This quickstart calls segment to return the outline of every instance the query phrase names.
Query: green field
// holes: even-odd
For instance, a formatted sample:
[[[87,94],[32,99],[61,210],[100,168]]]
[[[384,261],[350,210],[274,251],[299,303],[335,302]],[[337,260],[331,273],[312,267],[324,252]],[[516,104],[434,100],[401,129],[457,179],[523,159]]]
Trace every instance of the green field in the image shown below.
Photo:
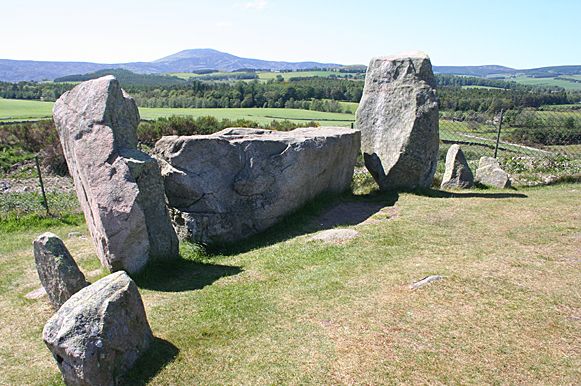
[[[200,74],[192,73],[183,72],[179,73],[168,73],[165,75],[174,76],[185,80],[195,78],[209,76],[222,76],[233,75],[246,74],[246,72],[217,72],[206,74]]]
[[[225,109],[209,108],[205,109],[185,108],[139,108],[140,114],[142,119],[150,120],[174,115],[199,117],[204,116],[213,116],[219,119],[245,119],[255,121],[260,124],[265,124],[275,120],[288,120],[296,122],[303,122],[314,121],[327,126],[349,126],[354,120],[354,104],[349,104],[353,114],[337,113],[331,113],[307,110],[276,108],[231,108]],[[0,121],[14,121],[51,118],[53,102],[28,101],[0,99]]]
[[[267,233],[222,252],[204,252],[200,246],[182,243],[181,260],[150,268],[137,282],[156,341],[132,371],[127,384],[150,385],[370,384],[503,384],[508,381],[524,385],[580,383],[579,333],[581,272],[578,265],[580,185],[561,185],[516,191],[476,190],[449,193],[437,191],[412,193],[347,195],[310,206]],[[75,231],[87,235],[87,227],[78,219],[50,225],[39,222],[9,230],[0,237],[0,385],[62,385],[57,365],[42,340],[42,327],[54,312],[45,297],[33,301],[23,295],[40,287],[30,241],[48,229],[62,238],[91,283],[106,274],[99,266],[91,238],[68,238],[67,233]],[[345,216],[338,222],[360,233],[354,240],[333,244],[308,240],[319,217],[330,205],[353,203],[367,209],[370,220],[363,223]],[[442,275],[443,279],[414,291],[409,285],[429,275]]]
[[[273,108],[229,108],[219,109],[209,108],[205,109],[185,108],[140,108],[140,112],[142,119],[155,119],[161,117],[166,117],[174,115],[179,116],[190,116],[194,117],[209,116],[213,116],[219,119],[243,119],[255,121],[260,124],[264,124],[269,123],[274,120],[288,120],[296,122],[306,122],[313,121],[317,122],[321,125],[332,126],[349,126],[354,120],[354,114],[334,113],[295,109]]]
[[[53,103],[51,102],[32,101],[24,100],[16,100],[0,98],[0,122],[4,121],[25,120],[31,120],[49,117],[52,115],[52,109]]]
[[[266,81],[275,79],[278,75],[282,76],[286,80],[304,77],[322,77],[327,78],[331,76],[344,77],[348,75],[356,75],[356,73],[342,73],[334,71],[297,71],[295,72],[258,72],[257,74],[260,80]],[[184,79],[188,79],[216,75],[214,76],[245,74],[245,72],[215,72],[217,73],[206,74],[184,73],[168,73],[167,75],[175,76]]]
[[[472,85],[466,85],[461,87],[464,89],[483,89],[500,90],[505,90],[504,88],[488,86]]]
[[[545,86],[549,87],[552,86],[556,86],[561,87],[567,90],[581,91],[581,83],[576,83],[557,78],[534,78],[528,77],[521,76],[517,77],[506,78],[505,80],[514,81],[521,84],[533,86]],[[567,76],[572,78],[575,76]]]

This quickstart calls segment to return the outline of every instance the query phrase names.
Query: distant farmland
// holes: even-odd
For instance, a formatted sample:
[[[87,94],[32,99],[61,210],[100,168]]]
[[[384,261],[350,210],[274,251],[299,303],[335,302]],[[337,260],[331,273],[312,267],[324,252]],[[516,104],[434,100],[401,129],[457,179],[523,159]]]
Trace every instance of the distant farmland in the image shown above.
[[[349,126],[354,120],[355,103],[348,103],[349,107],[353,109],[353,113],[331,113],[307,110],[276,108],[162,108],[139,108],[140,114],[142,119],[150,120],[174,115],[198,117],[205,116],[213,116],[219,119],[242,119],[251,120],[261,124],[269,123],[274,120],[288,120],[299,123],[314,121],[321,125],[334,126]],[[46,119],[51,118],[53,102],[14,100],[0,98],[0,122]]]
[[[508,78],[504,79],[507,80],[514,81],[521,84],[532,86],[544,86],[549,87],[554,86],[561,87],[567,90],[576,91],[581,91],[581,83],[571,82],[562,78],[567,78],[576,79],[581,81],[581,76],[575,75],[570,76],[559,77],[553,78],[536,78],[521,76]]]

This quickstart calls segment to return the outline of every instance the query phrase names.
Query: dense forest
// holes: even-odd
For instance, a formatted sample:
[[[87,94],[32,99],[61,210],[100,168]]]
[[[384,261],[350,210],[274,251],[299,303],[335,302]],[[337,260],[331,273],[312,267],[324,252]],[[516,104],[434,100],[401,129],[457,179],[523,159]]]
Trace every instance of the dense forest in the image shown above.
[[[196,108],[242,108],[259,107],[298,108],[334,112],[342,112],[346,110],[337,102],[342,101],[359,102],[363,91],[363,81],[317,77],[307,78],[296,78],[286,81],[280,78],[265,82],[255,80],[212,81],[193,79],[187,81],[179,78],[150,75],[128,74],[117,75],[122,85],[135,99],[139,106],[147,107]],[[514,82],[478,78],[437,75],[438,93],[441,110],[464,112],[496,112],[502,109],[537,107],[544,105],[569,104],[578,103],[581,99],[581,92],[568,92],[559,88],[543,88],[519,85]],[[73,83],[53,82],[42,83],[30,82],[10,83],[0,82],[0,97],[14,99],[56,100],[61,94],[73,87]],[[468,85],[483,86],[480,88],[462,88]]]

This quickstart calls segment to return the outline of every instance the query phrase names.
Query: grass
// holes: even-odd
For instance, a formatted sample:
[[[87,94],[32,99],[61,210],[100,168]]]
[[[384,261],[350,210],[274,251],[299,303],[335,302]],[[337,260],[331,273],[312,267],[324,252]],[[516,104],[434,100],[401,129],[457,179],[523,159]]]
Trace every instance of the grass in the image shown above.
[[[274,79],[279,75],[283,77],[287,81],[294,78],[313,77],[318,77],[327,78],[333,76],[340,78],[344,78],[349,75],[362,75],[355,73],[344,73],[333,71],[295,71],[291,72],[258,72],[259,79],[264,80],[270,80]]]
[[[258,79],[262,81],[274,80],[279,75],[283,77],[287,81],[294,78],[311,77],[320,77],[327,78],[333,76],[344,78],[349,75],[359,75],[363,76],[362,74],[354,73],[344,73],[332,71],[298,71],[294,72],[257,72]],[[184,73],[169,73],[166,75],[175,76],[185,80],[189,79],[202,77],[210,75],[214,76],[231,75],[247,74],[247,72],[215,72],[217,73],[206,74]]]
[[[220,120],[223,119],[245,119],[255,121],[260,124],[264,124],[269,123],[274,120],[288,120],[298,122],[305,122],[314,121],[327,126],[349,126],[354,120],[354,114],[334,113],[295,109],[273,108],[241,108],[207,109],[201,108],[197,109],[193,108],[140,108],[140,112],[142,119],[153,119],[175,115],[199,117],[204,116],[213,116]]]
[[[555,78],[534,78],[523,76],[514,77],[506,78],[506,80],[514,81],[521,84],[535,86],[556,86],[561,87],[567,90],[577,91],[581,90],[581,83],[577,83],[568,81],[563,79]]]
[[[485,86],[477,85],[465,85],[461,87],[464,89],[486,89],[499,90],[497,89],[505,90],[504,88],[500,87]]]
[[[288,120],[296,122],[305,122],[314,121],[326,126],[349,126],[354,119],[354,108],[351,114],[333,113],[295,109],[273,108],[227,108],[223,109],[201,108],[139,108],[141,119],[153,119],[175,115],[199,117],[204,116],[213,116],[219,119],[246,119],[258,122],[260,124],[267,124],[274,120]],[[52,102],[27,101],[0,99],[0,122],[7,121],[47,118],[52,117]]]
[[[164,267],[152,267],[138,279],[150,323],[158,341],[129,377],[134,384],[310,384],[463,383],[576,384],[580,378],[579,333],[581,295],[578,290],[581,283],[578,254],[580,185],[560,185],[517,192],[477,191],[449,194],[433,191],[418,194],[400,193],[396,202],[399,218],[355,226],[361,235],[350,243],[331,245],[309,241],[302,235],[307,225],[328,201],[308,208],[266,234],[216,254],[205,253],[201,247],[182,244],[182,260]],[[41,339],[42,326],[52,313],[45,299],[30,301],[22,296],[38,286],[30,244],[41,230],[22,230],[0,239],[0,342],[0,384],[36,384],[59,383],[58,369]],[[64,239],[86,273],[96,268],[94,252],[89,240]],[[441,274],[445,279],[415,291],[408,290],[408,285],[430,274]],[[342,199],[379,202],[389,198],[377,193]],[[86,232],[82,226],[56,226],[50,229],[62,237],[72,230]]]
[[[0,98],[0,122],[5,121],[35,120],[37,119],[49,117],[52,115],[52,109],[53,103],[51,102],[6,99]]]

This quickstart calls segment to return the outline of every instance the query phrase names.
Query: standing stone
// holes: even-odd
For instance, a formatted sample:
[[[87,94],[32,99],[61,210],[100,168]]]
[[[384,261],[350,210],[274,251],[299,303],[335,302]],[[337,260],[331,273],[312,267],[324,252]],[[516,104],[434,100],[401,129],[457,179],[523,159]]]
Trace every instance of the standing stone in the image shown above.
[[[134,100],[125,93],[112,75],[84,82],[61,96],[54,106],[53,114],[69,169],[74,181],[75,188],[101,262],[111,271],[124,270],[133,273],[142,269],[150,257],[159,258],[171,258],[178,255],[178,242],[165,205],[164,189],[158,163],[154,159],[137,149],[136,128],[140,119]]]
[[[53,307],[58,310],[71,296],[88,285],[84,275],[80,270],[66,247],[60,238],[52,233],[48,232],[39,236],[33,243],[33,247],[37,272],[40,280],[44,288]]]
[[[437,165],[439,140],[438,111],[435,89],[435,81],[430,60],[426,54],[421,52],[413,52],[393,56],[373,58],[367,70],[363,95],[357,113],[357,127],[362,133],[362,149],[366,166],[378,184],[381,190],[408,189],[431,186]]]
[[[203,243],[234,242],[265,230],[322,193],[337,194],[349,189],[360,147],[360,132],[352,129],[332,127],[312,128],[302,128],[286,132],[239,128],[230,128],[211,135],[181,136],[167,136],[158,141],[155,148],[157,156],[160,160],[168,199],[180,237]]]
[[[511,187],[511,182],[510,175],[501,168],[497,159],[492,157],[481,157],[478,168],[476,171],[475,181],[484,185],[502,189]]]
[[[83,289],[71,297],[49,320],[44,327],[43,336],[45,343],[53,355],[67,385],[114,385],[135,363],[140,356],[149,346],[153,337],[137,287],[125,272],[116,272]]]
[[[442,181],[441,186],[442,189],[458,188],[471,188],[474,184],[474,178],[471,170],[459,145],[453,144],[449,149],[446,156],[445,171]]]

